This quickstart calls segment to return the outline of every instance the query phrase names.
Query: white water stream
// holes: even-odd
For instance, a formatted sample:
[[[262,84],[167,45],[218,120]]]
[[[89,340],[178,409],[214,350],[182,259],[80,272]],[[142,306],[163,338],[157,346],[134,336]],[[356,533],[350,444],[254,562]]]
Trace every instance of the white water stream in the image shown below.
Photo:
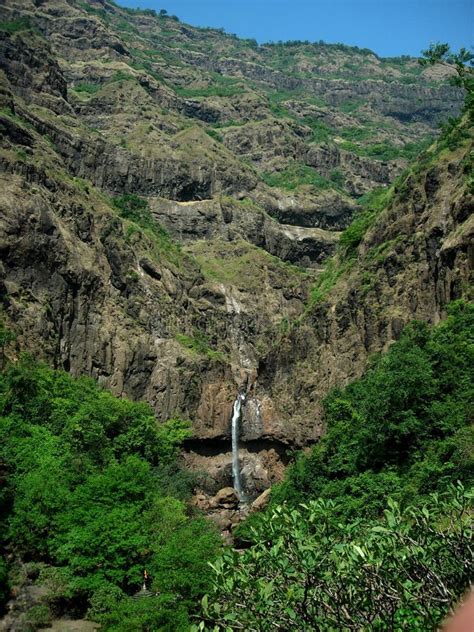
[[[239,393],[233,405],[232,428],[232,464],[233,486],[236,491],[241,495],[242,488],[240,472],[238,448],[239,428],[239,424],[241,417],[241,407],[245,397],[245,396]]]

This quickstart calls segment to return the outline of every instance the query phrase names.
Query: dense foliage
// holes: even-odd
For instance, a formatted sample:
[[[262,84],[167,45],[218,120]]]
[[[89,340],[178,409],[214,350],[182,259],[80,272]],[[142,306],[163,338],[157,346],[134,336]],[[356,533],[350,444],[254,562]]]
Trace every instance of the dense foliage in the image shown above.
[[[176,458],[180,443],[189,435],[189,424],[177,418],[158,425],[149,405],[116,398],[89,379],[75,379],[63,372],[49,369],[25,358],[7,366],[0,379],[0,467],[6,482],[1,495],[2,534],[9,551],[13,550],[41,570],[40,580],[51,588],[49,602],[40,606],[59,612],[66,601],[90,609],[89,615],[104,624],[104,629],[177,630],[176,621],[186,630],[189,610],[209,586],[209,561],[216,554],[219,538],[202,517],[190,516],[184,500],[190,489],[190,480],[177,466]],[[141,588],[145,568],[151,577],[147,587],[153,595],[143,600],[134,600],[129,596]],[[0,585],[5,585],[3,564],[0,568]]]
[[[203,619],[198,629],[262,631],[272,629],[292,631],[315,630],[437,630],[439,623],[469,584],[472,555],[472,528],[469,509],[472,505],[472,496],[459,485],[443,497],[433,496],[426,505],[401,509],[397,503],[391,501],[382,521],[343,523],[336,518],[337,508],[333,501],[316,500],[295,509],[278,507],[266,515],[253,532],[256,544],[242,554],[232,551],[225,553],[215,564],[215,592],[203,600]]]
[[[399,501],[412,500],[442,489],[459,479],[470,483],[474,477],[473,433],[472,418],[474,390],[474,306],[459,301],[451,306],[449,318],[431,330],[426,324],[415,323],[405,329],[399,341],[392,345],[388,353],[373,360],[372,365],[363,377],[343,389],[335,389],[324,402],[327,433],[308,455],[302,455],[291,468],[285,481],[273,494],[276,502],[288,501],[294,504],[318,497],[338,499],[341,516],[350,517],[365,515],[377,516],[383,508],[388,494]]]
[[[301,455],[289,471],[285,481],[273,491],[270,510],[249,520],[240,530],[240,537],[252,545],[243,555],[228,551],[214,565],[214,591],[204,599],[200,629],[259,630],[435,630],[472,580],[472,482],[474,477],[472,416],[474,393],[474,306],[459,301],[451,306],[448,318],[434,329],[418,322],[406,328],[402,336],[385,355],[375,359],[365,375],[344,389],[333,390],[324,403],[328,432],[308,455]]]

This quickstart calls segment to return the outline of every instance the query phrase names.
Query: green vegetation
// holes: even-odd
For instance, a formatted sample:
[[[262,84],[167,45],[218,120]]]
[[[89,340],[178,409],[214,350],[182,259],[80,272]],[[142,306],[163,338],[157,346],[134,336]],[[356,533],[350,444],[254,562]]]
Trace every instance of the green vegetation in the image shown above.
[[[173,263],[179,266],[182,256],[179,245],[174,242],[163,227],[154,219],[149,209],[148,201],[134,194],[125,194],[114,198],[113,205],[118,211],[121,217],[134,223],[136,227],[130,226],[125,238],[129,239],[135,233],[139,227],[147,237],[151,240],[157,257],[164,256]]]
[[[356,112],[364,103],[361,99],[350,99],[340,103],[339,108],[342,112],[349,114]]]
[[[393,194],[394,186],[388,189],[378,188],[360,197],[358,201],[362,208],[355,216],[351,223],[341,234],[335,255],[327,260],[324,268],[317,278],[311,290],[308,309],[323,301],[341,276],[350,270],[354,263],[358,247],[367,231],[373,226],[378,216],[387,206]],[[372,253],[374,257],[381,255],[385,245],[378,253]],[[331,175],[334,179],[338,177],[337,173]]]
[[[230,284],[247,291],[256,291],[260,289],[268,270],[278,273],[279,277],[283,279],[286,287],[299,287],[302,279],[306,272],[294,265],[283,261],[277,257],[271,255],[264,250],[243,241],[230,242],[218,242],[211,246],[207,241],[196,242],[189,250],[198,263],[205,277],[224,284]],[[260,208],[251,201],[242,200],[238,203],[249,208]],[[227,198],[234,203],[233,198]]]
[[[202,620],[192,630],[263,630],[280,629],[294,632],[319,630],[325,632],[340,630],[406,630],[422,632],[435,631],[451,607],[469,586],[472,538],[471,523],[472,495],[459,486],[442,496],[434,496],[422,505],[402,508],[394,501],[388,502],[383,519],[371,521],[342,522],[336,517],[338,505],[332,501],[312,500],[298,508],[278,507],[267,513],[252,533],[255,544],[243,553],[229,551],[214,564],[214,592],[202,599]]]
[[[344,389],[334,389],[324,402],[327,433],[309,454],[301,454],[289,470],[285,481],[273,489],[271,508],[240,527],[240,536],[252,545],[245,553],[227,552],[214,563],[214,591],[202,601],[202,630],[239,624],[244,629],[264,629],[277,626],[287,630],[391,629],[402,630],[435,630],[469,584],[472,540],[471,524],[474,472],[472,414],[474,395],[474,306],[460,301],[451,305],[447,320],[431,330],[426,324],[415,323],[405,329],[400,340],[384,355],[374,359],[367,373]]]
[[[3,612],[4,606],[8,598],[10,590],[8,576],[8,568],[6,562],[3,557],[0,557],[0,614],[4,613]]]
[[[375,130],[369,125],[365,125],[358,127],[351,127],[343,128],[338,132],[340,136],[348,141],[352,141],[356,142],[363,141],[372,136]]]
[[[114,74],[109,80],[109,83],[124,81],[135,81],[136,79],[134,76],[124,71],[120,70],[115,73]]]
[[[353,263],[350,259],[342,265],[337,263],[334,257],[328,260],[328,261],[323,271],[322,271],[311,289],[309,303],[308,307],[310,308],[316,304],[323,301],[327,295],[334,286],[343,273],[349,270]]]
[[[223,138],[221,134],[220,134],[214,129],[210,128],[206,128],[205,131],[209,136],[218,142],[223,142]]]
[[[9,344],[15,340],[15,336],[11,330],[6,327],[2,319],[0,319],[0,370],[3,366],[5,361],[5,349]]]
[[[189,423],[176,418],[158,425],[149,405],[116,398],[87,378],[74,379],[64,372],[51,370],[26,357],[8,366],[0,377],[0,464],[4,481],[0,499],[2,510],[1,528],[7,546],[15,546],[16,553],[36,562],[41,571],[40,582],[52,588],[49,597],[30,614],[36,625],[48,620],[50,609],[60,613],[62,605],[73,600],[75,607],[103,624],[105,630],[186,630],[190,610],[210,585],[208,561],[216,554],[220,539],[203,518],[190,514],[185,502],[191,487],[190,477],[179,469],[176,459],[181,441],[190,435]],[[145,568],[150,576],[148,588],[154,594],[139,604],[129,596],[141,588]],[[0,567],[0,589],[5,593],[4,563]],[[130,627],[130,620],[138,626]]]
[[[74,91],[77,92],[81,93],[94,94],[98,92],[101,88],[102,87],[98,84],[86,83],[79,83],[74,86]]]
[[[470,416],[474,395],[474,306],[460,302],[451,305],[449,318],[431,331],[427,325],[418,323],[406,328],[400,340],[390,348],[388,353],[375,360],[366,375],[343,390],[335,390],[326,399],[324,404],[327,433],[310,455],[300,458],[291,469],[285,483],[275,493],[275,499],[280,502],[287,500],[293,503],[316,497],[337,499],[343,502],[340,511],[343,516],[379,515],[388,493],[401,502],[425,497],[427,493],[441,490],[458,479],[472,483],[474,476],[474,462],[471,448],[474,438]]]
[[[219,360],[223,360],[223,355],[222,353],[211,348],[208,338],[204,333],[198,330],[195,330],[194,335],[190,336],[182,334],[177,334],[176,337],[177,341],[184,347],[194,352],[202,355],[206,355],[211,358]]]
[[[338,176],[335,177],[335,180],[330,180],[322,176],[312,167],[302,164],[295,163],[283,171],[275,172],[265,172],[261,174],[262,180],[269,186],[282,188],[288,190],[294,190],[301,186],[309,186],[317,191],[338,188]]]
[[[23,17],[16,20],[0,22],[0,30],[5,31],[11,34],[22,31],[31,29],[31,25],[29,19],[25,17]]]
[[[376,219],[386,207],[393,194],[393,189],[377,188],[357,199],[362,208],[362,210],[356,214],[350,225],[345,229],[341,235],[338,246],[340,252],[344,258],[349,258],[355,255],[357,248],[368,229],[374,224]]]
[[[78,5],[90,15],[96,15],[102,19],[106,22],[110,21],[109,20],[109,15],[105,9],[99,9],[92,6],[86,2],[78,1]]]
[[[441,134],[439,140],[440,149],[444,149],[446,148],[453,151],[463,144],[468,139],[472,138],[472,130],[466,125],[460,124],[460,119],[451,117],[449,119],[441,124]]]
[[[453,84],[464,88],[467,93],[468,106],[472,105],[472,101],[474,90],[474,53],[462,47],[458,53],[451,52],[449,44],[443,43],[431,44],[427,50],[422,51],[422,57],[419,61],[420,65],[425,66],[437,64],[441,64],[447,66],[456,71],[456,75],[452,79]]]
[[[383,161],[391,161],[400,158],[408,160],[413,160],[429,146],[432,142],[431,137],[419,142],[406,143],[403,147],[396,147],[387,142],[378,143],[365,145],[361,145],[355,142],[347,140],[340,144],[341,148],[356,154],[360,156],[364,156]],[[351,128],[352,131],[348,134],[347,129],[340,134],[346,138],[358,136],[357,140],[362,140],[364,136],[363,130],[359,133],[355,131],[359,128]],[[369,129],[366,134],[370,134]]]
[[[305,117],[301,119],[302,123],[310,127],[312,131],[312,136],[310,142],[319,143],[317,144],[325,143],[330,141],[334,133],[332,129],[317,118],[311,117]]]
[[[17,149],[16,152],[17,159],[23,162],[27,160],[28,156],[26,152],[22,149]]]
[[[224,84],[212,85],[200,88],[188,88],[180,86],[174,86],[174,90],[179,96],[192,98],[193,97],[210,97],[214,96],[219,97],[232,97],[242,92],[243,88],[240,86],[231,84],[229,85],[225,83]]]
[[[40,628],[48,627],[52,621],[52,613],[50,607],[46,604],[39,604],[32,607],[27,611],[26,616],[26,622],[31,630],[36,630]]]

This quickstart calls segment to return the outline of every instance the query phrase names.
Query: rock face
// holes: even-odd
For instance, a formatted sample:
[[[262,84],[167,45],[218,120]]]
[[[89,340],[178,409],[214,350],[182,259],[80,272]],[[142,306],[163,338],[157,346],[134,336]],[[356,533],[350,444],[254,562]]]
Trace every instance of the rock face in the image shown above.
[[[322,431],[320,400],[333,386],[340,386],[361,375],[371,354],[386,350],[391,343],[398,338],[405,324],[415,319],[435,324],[445,316],[447,303],[472,293],[472,270],[474,259],[474,199],[465,174],[465,165],[469,164],[472,147],[472,126],[469,141],[455,150],[446,152],[426,167],[408,174],[379,220],[363,239],[353,269],[346,273],[326,299],[315,305],[298,327],[280,341],[260,365],[257,396],[264,394],[272,401],[273,413],[285,428],[293,427],[304,428],[303,442],[315,439]]]
[[[369,51],[305,44],[277,49],[139,12],[131,13],[107,1],[7,0],[0,8],[0,300],[4,318],[18,336],[8,353],[29,350],[59,368],[94,377],[117,394],[148,400],[160,421],[176,415],[191,418],[194,432],[183,457],[189,467],[204,473],[202,487],[210,495],[232,484],[230,426],[233,403],[238,392],[246,392],[240,428],[239,458],[246,491],[255,497],[282,477],[288,450],[318,439],[322,430],[320,399],[334,384],[343,384],[362,372],[369,354],[385,349],[412,317],[437,322],[449,301],[465,293],[472,259],[470,247],[472,198],[466,178],[470,139],[409,177],[359,247],[357,259],[322,302],[311,306],[308,292],[359,207],[358,197],[376,186],[387,186],[441,119],[459,110],[462,95],[439,74],[425,76],[414,60],[381,60]],[[140,201],[141,214],[124,212],[124,195]]]
[[[166,228],[171,235],[180,241],[186,243],[195,241],[219,239],[225,241],[244,240],[261,248],[285,261],[309,267],[318,265],[333,252],[338,239],[339,232],[314,227],[298,226],[276,222],[270,215],[253,203],[240,203],[230,198],[188,202],[179,202],[162,199],[152,199],[151,204],[152,212],[157,221]],[[346,209],[346,217],[353,209]]]

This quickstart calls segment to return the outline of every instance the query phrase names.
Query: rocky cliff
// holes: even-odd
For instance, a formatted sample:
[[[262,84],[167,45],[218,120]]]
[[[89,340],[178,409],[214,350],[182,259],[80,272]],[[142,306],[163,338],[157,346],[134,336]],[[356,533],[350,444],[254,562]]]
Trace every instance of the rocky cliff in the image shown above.
[[[341,234],[360,207],[360,196],[377,186],[387,186],[436,132],[437,122],[459,111],[463,93],[447,84],[444,72],[422,70],[414,59],[380,59],[370,51],[309,43],[264,46],[210,29],[196,29],[171,17],[127,10],[105,1],[9,0],[0,7],[0,292],[4,315],[18,336],[11,353],[26,349],[75,374],[89,374],[117,393],[149,400],[160,420],[179,414],[193,420],[194,437],[186,447],[189,466],[210,472],[211,479],[203,482],[212,491],[231,482],[230,421],[233,401],[239,389],[248,393],[243,413],[241,463],[248,490],[258,492],[280,477],[288,449],[315,440],[321,433],[320,399],[332,385],[344,383],[363,372],[369,354],[385,349],[412,317],[435,321],[443,316],[445,303],[465,293],[472,261],[472,195],[466,173],[472,136],[466,124],[463,140],[451,149],[425,154],[425,163],[387,191],[387,204],[351,256],[333,255]]]

